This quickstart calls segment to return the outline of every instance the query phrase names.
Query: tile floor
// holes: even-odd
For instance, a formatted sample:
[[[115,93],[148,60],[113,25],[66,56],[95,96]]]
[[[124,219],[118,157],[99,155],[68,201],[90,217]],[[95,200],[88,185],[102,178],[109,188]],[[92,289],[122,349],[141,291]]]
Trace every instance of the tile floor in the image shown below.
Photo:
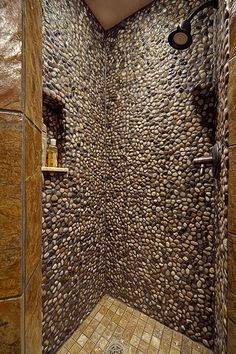
[[[130,307],[119,301],[108,296],[104,296],[92,312],[74,333],[71,338],[67,340],[57,354],[93,354],[97,353],[110,354],[131,354],[135,353],[140,354],[144,353],[151,354],[212,354],[212,351],[193,341],[181,334],[172,330],[142,313]]]

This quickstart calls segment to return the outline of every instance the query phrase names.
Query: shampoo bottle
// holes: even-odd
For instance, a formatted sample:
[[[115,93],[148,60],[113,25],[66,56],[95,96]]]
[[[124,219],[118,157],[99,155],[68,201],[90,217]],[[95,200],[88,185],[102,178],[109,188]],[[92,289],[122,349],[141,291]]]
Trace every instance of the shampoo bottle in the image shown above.
[[[51,138],[50,143],[48,150],[48,162],[47,160],[48,167],[57,167],[58,165],[58,150],[56,144],[56,139],[52,139]]]

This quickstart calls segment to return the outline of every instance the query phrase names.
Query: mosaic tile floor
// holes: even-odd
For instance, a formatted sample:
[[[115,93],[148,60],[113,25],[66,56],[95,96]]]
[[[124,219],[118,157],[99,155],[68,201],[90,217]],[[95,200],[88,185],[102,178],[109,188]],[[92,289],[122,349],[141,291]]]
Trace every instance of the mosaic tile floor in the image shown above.
[[[75,354],[79,353],[86,354],[127,354],[139,353],[158,354],[212,354],[212,351],[193,341],[178,332],[174,331],[154,320],[142,313],[127,306],[123,303],[108,296],[104,296],[102,299],[85,321],[81,324],[79,328],[56,354]]]

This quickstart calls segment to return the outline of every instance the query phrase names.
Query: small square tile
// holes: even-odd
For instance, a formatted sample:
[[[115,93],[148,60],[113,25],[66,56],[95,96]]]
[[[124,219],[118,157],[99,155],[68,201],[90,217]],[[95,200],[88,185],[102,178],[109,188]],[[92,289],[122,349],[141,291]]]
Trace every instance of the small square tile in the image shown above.
[[[83,332],[84,335],[89,338],[92,334],[94,332],[94,328],[90,326],[87,326],[85,330]]]
[[[113,333],[114,332],[109,329],[107,329],[102,333],[104,334],[102,334],[104,338],[108,340],[112,337]]]
[[[144,321],[145,322],[147,322],[148,318],[148,316],[146,314],[142,313],[140,315],[140,319]]]
[[[150,334],[152,334],[154,330],[154,327],[151,325],[147,323],[145,327],[144,331]]]
[[[192,349],[201,353],[202,353],[204,348],[200,343],[194,342],[192,344]]]
[[[133,332],[125,330],[124,331],[122,335],[122,338],[127,342],[129,342],[133,334]]]
[[[82,348],[79,344],[75,342],[74,344],[70,349],[70,354],[76,354],[80,353]],[[85,354],[85,350],[84,353]]]
[[[132,346],[130,346],[128,350],[128,353],[131,354],[137,354],[138,352],[137,353],[137,348],[136,348]]]
[[[121,337],[123,334],[125,329],[123,327],[119,326],[118,325],[114,332],[114,336]],[[113,333],[113,331],[110,332]]]
[[[83,347],[86,342],[87,342],[88,338],[83,334],[81,334],[81,336],[77,339],[77,343]]]
[[[144,352],[145,353],[147,353],[149,345],[149,343],[148,345],[145,341],[141,340],[140,340],[139,344],[138,349]]]
[[[99,347],[100,348],[104,350],[106,346],[108,343],[108,342],[105,338],[101,337],[97,344]]]
[[[90,336],[90,340],[94,343],[96,344],[100,338],[100,334],[98,332],[94,331],[92,335]]]
[[[148,354],[157,354],[158,353],[156,348],[150,345],[148,349]]]
[[[107,326],[110,322],[110,319],[105,316],[104,316],[100,323],[104,325],[106,328]]]
[[[115,314],[112,319],[112,323],[113,322],[117,324],[119,324],[120,321],[122,317],[120,315],[116,314]]]
[[[73,341],[77,341],[77,340],[81,335],[82,333],[80,329],[77,330],[73,333],[72,338],[75,340]]]
[[[159,349],[161,341],[160,338],[153,336],[152,335],[151,341],[151,345],[157,349]]]
[[[104,354],[104,352],[101,348],[97,347],[95,348],[94,348],[91,354]]]
[[[120,307],[119,307],[116,312],[116,314],[121,316],[122,315],[124,314],[125,310]]]
[[[60,349],[59,350],[57,353],[58,354],[67,354],[68,352],[68,351],[64,346]]]
[[[71,337],[64,343],[64,345],[68,350],[75,344],[75,340]]]
[[[135,348],[139,348],[138,347],[140,341],[140,338],[135,335],[133,335],[130,341],[130,342]]]
[[[91,353],[95,346],[95,345],[92,341],[88,340],[83,347],[83,349],[89,353]]]
[[[177,348],[181,348],[182,340],[182,335],[180,333],[173,331],[172,342],[171,341],[171,346],[173,346]]]
[[[169,354],[181,354],[180,348],[172,347],[171,346]]]
[[[122,318],[121,319],[119,322],[119,325],[124,328],[127,326],[128,322],[126,319]]]
[[[150,343],[152,335],[151,337],[151,334],[148,333],[144,331],[142,335],[142,340],[143,340],[148,343]]]
[[[141,327],[139,327],[138,323],[135,329],[134,334],[139,337],[141,337],[143,332],[143,328]]]
[[[95,319],[99,321],[100,323],[103,318],[103,315],[99,312],[97,312],[95,316]]]

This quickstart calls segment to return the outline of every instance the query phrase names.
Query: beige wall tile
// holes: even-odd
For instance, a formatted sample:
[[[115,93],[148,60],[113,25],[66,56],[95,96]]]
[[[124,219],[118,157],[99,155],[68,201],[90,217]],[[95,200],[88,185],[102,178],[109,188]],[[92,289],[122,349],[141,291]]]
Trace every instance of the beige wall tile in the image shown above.
[[[27,179],[26,184],[26,223],[27,227],[26,232],[26,271],[27,283],[29,279],[37,264],[41,258],[42,238],[42,226],[41,219],[42,221],[41,208],[41,202],[42,200],[40,190],[41,192],[41,188],[42,178],[41,174],[35,174],[35,175]]]
[[[229,319],[228,322],[228,344],[227,349],[228,347],[227,354],[235,354],[236,352],[236,324],[234,323]]]
[[[29,278],[34,271],[36,266],[41,258],[42,228],[42,203],[41,190],[42,186],[41,163],[41,134],[30,122],[26,120],[26,191],[26,271],[27,283]]]
[[[22,304],[22,299],[17,297],[16,299],[12,299],[0,301],[0,354],[17,354],[21,353],[21,326]]]
[[[236,4],[235,0],[231,0],[230,7],[230,55],[231,57],[236,55]]]
[[[235,324],[236,322],[236,295],[234,294],[229,290],[228,293],[228,305],[227,303],[228,309],[228,316]]]
[[[42,150],[42,146],[41,133],[30,121],[26,119],[26,178],[31,177],[37,173],[41,172]]]
[[[236,235],[232,234],[229,234],[228,237],[228,286],[230,293],[234,294],[236,297]]]
[[[229,232],[234,233],[236,234],[236,183],[236,146],[231,146],[229,149],[229,197],[228,218],[228,224]]]
[[[25,44],[26,54],[26,90],[25,101],[26,99],[25,108],[27,117],[31,119],[41,130],[42,126],[42,19],[41,0],[26,0],[26,25],[25,34],[26,40]]]
[[[25,300],[25,338],[26,354],[42,354],[42,292],[41,288],[42,278],[41,262],[40,262],[32,276],[26,289]]]
[[[16,115],[0,114],[0,197],[0,251],[0,298],[15,296],[20,295],[21,291],[21,251],[22,243],[21,239],[22,227],[22,166],[22,119],[21,115]]]
[[[1,2],[0,40],[0,108],[12,110],[22,110],[21,89],[22,54],[22,33],[21,0],[14,0],[12,1],[5,1]]]
[[[230,74],[229,81],[228,97],[229,105],[229,145],[236,144],[236,57],[229,62],[229,76]]]

